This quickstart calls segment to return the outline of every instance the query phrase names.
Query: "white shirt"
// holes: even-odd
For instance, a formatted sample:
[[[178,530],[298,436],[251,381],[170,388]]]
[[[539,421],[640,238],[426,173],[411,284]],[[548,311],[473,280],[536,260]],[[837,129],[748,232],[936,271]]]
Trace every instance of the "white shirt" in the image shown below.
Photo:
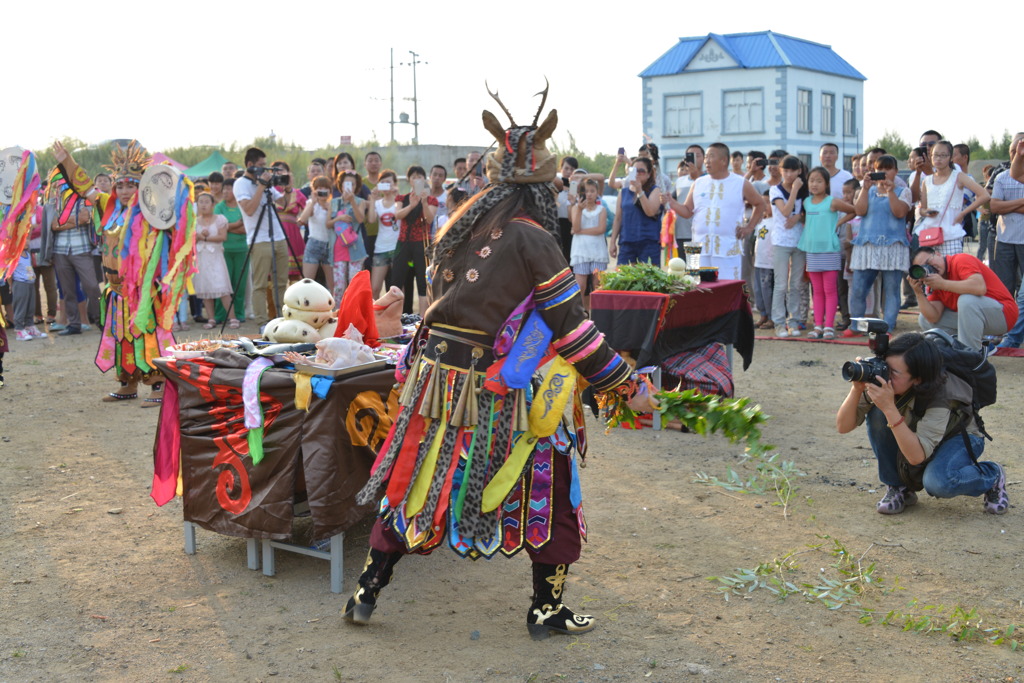
[[[400,220],[395,216],[396,212],[401,206],[397,201],[389,207],[384,207],[384,199],[376,200],[375,207],[378,220],[378,233],[374,248],[374,254],[382,254],[395,250],[397,245],[400,229]]]
[[[852,173],[838,167],[836,174],[830,177],[830,195],[834,198],[843,198],[843,186],[845,182],[853,178]]]
[[[772,204],[772,218],[771,239],[773,247],[782,247],[789,248],[796,247],[802,234],[804,225],[802,221],[796,223],[792,228],[786,229],[787,217],[783,215],[776,202],[778,199],[784,204],[788,201],[782,192],[781,185],[771,186],[769,197]],[[794,199],[793,212],[799,214],[802,206],[802,200]]]
[[[244,201],[248,201],[259,193],[261,197],[259,205],[251,216],[245,210],[240,208],[248,244],[271,242],[271,233],[267,226],[272,226],[273,232],[273,241],[277,242],[285,240],[285,235],[279,219],[273,206],[268,207],[264,210],[267,200],[262,186],[251,180],[244,176],[237,179],[233,187],[234,194],[240,205]],[[272,198],[276,200],[284,196],[275,188],[270,188]],[[256,226],[262,211],[263,220],[259,225],[259,231]]]
[[[675,224],[675,235],[676,239],[688,240],[692,239],[692,218],[688,219],[676,215]],[[677,200],[680,203],[685,202],[691,187],[696,181],[688,174],[681,177],[677,177],[675,184]]]
[[[693,199],[694,212],[692,226],[692,233],[694,242],[705,242],[703,254],[715,256],[735,256],[740,254],[736,232],[737,227],[742,221],[744,211],[743,190],[745,181],[743,177],[730,172],[725,179],[715,179],[707,174],[695,180],[691,191]]]
[[[323,208],[314,197],[310,201],[316,202],[314,206],[308,222],[309,232],[309,238],[317,240],[328,244],[332,244],[332,236],[328,230],[327,223],[329,213],[328,209]]]

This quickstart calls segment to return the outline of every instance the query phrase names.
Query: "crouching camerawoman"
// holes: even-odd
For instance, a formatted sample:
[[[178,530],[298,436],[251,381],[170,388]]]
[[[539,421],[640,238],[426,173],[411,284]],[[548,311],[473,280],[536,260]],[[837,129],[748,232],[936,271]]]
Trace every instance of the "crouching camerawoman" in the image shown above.
[[[897,514],[918,501],[916,491],[924,489],[929,495],[940,498],[959,496],[984,496],[984,511],[993,514],[1004,514],[1009,508],[1004,469],[994,462],[978,462],[986,444],[972,410],[973,393],[969,382],[944,369],[942,353],[933,342],[920,333],[904,333],[890,342],[882,329],[873,347],[877,359],[846,364],[843,376],[851,382],[851,390],[836,414],[836,429],[844,435],[866,421],[869,440],[878,463],[879,478],[888,489],[876,508],[880,514]]]

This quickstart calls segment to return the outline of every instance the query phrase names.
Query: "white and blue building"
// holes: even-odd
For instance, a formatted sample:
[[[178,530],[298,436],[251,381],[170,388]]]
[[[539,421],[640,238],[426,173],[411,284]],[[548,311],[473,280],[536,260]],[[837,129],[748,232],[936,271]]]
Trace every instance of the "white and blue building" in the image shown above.
[[[733,151],[742,151],[784,149],[813,166],[817,163],[819,146],[828,141],[838,145],[842,167],[849,168],[850,156],[863,151],[863,85],[866,78],[829,46],[769,31],[753,33],[720,34],[683,38],[642,72],[644,130],[660,146],[663,170],[672,176],[688,145],[723,142]]]

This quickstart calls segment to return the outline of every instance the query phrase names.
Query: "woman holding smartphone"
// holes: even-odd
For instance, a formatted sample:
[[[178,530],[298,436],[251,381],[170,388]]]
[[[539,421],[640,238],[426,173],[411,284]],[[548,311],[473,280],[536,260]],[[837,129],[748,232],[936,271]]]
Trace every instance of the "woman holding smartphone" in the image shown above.
[[[331,215],[332,181],[325,176],[317,176],[312,182],[309,200],[298,219],[299,224],[307,224],[309,231],[302,262],[302,274],[304,278],[314,279],[319,269],[323,267],[326,287],[330,291],[334,291],[333,263],[330,231],[328,227],[328,221]]]
[[[900,305],[900,295],[903,276],[909,267],[909,245],[905,219],[913,204],[909,188],[896,188],[897,159],[890,155],[884,155],[875,160],[875,170],[865,176],[864,183],[854,205],[856,214],[862,218],[858,234],[852,241],[853,247],[850,267],[853,272],[850,299],[850,315],[854,318],[864,317],[867,297],[878,275],[882,276],[883,298],[883,317],[891,332],[895,328]],[[843,337],[853,337],[859,335],[851,327],[844,331]]]
[[[963,227],[964,218],[989,201],[990,193],[968,175],[953,168],[951,160],[953,147],[948,141],[940,140],[931,147],[931,162],[935,172],[924,178],[921,184],[921,220],[913,231],[920,239],[922,231],[938,228],[942,231],[942,242],[923,245],[934,247],[942,256],[963,253],[963,239],[966,233]],[[974,201],[964,208],[964,195],[966,189],[974,193]]]
[[[425,248],[430,236],[430,227],[438,207],[437,199],[429,195],[426,179],[426,173],[423,167],[415,165],[409,167],[406,176],[412,189],[408,194],[397,197],[397,201],[400,205],[395,215],[400,221],[399,237],[393,262],[392,284],[404,290],[411,263],[418,296],[418,309],[421,316],[425,314],[427,305]]]
[[[374,246],[371,271],[371,289],[375,299],[380,296],[381,290],[393,261],[396,251],[400,228],[399,219],[396,214],[400,207],[397,203],[397,174],[392,169],[384,169],[380,174],[378,183],[370,195],[365,221],[369,223],[378,222],[378,232]]]
[[[354,170],[340,170],[336,176],[337,184],[336,190],[340,192],[340,196],[332,198],[328,226],[334,233],[332,258],[333,262],[334,297],[336,301],[340,301],[351,280],[361,271],[367,255],[361,233],[361,226],[364,221],[368,203],[360,196],[363,188],[360,175]]]

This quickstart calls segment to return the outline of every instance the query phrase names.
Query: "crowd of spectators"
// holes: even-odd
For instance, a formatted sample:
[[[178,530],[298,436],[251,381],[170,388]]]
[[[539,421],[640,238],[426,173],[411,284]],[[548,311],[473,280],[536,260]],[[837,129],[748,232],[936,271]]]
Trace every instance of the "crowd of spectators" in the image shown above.
[[[909,176],[898,173],[900,161],[878,146],[851,157],[849,170],[840,167],[837,145],[824,143],[814,168],[784,150],[737,152],[720,143],[689,146],[672,179],[662,168],[657,144],[645,144],[631,157],[621,148],[608,175],[581,169],[574,157],[564,157],[556,185],[563,252],[586,295],[598,285],[597,275],[612,263],[662,262],[666,235],[674,233],[677,249],[700,244],[702,266],[717,268],[720,277],[745,280],[759,317],[756,325],[781,337],[805,335],[814,339],[856,335],[849,320],[874,313],[896,330],[900,308],[919,307],[921,327],[941,326],[973,346],[1002,335],[1004,347],[1024,342],[1024,293],[1020,288],[1024,257],[1024,184],[1010,170],[1024,144],[1024,132],[1014,137],[1008,162],[985,166],[980,184],[968,174],[969,148],[928,130],[906,160]],[[369,269],[375,297],[392,284],[406,292],[406,311],[425,312],[429,244],[458,202],[486,186],[480,152],[453,161],[453,180],[444,166],[411,166],[402,174],[383,167],[380,154],[371,150],[362,160],[362,171],[349,153],[309,160],[303,185],[284,161],[269,161],[259,148],[249,148],[240,166],[232,162],[196,182],[199,272],[177,318],[176,329],[188,329],[193,320],[210,327],[225,321],[234,329],[244,320],[266,323],[290,278],[317,277],[340,299],[355,273]],[[29,259],[6,289],[19,292],[17,305],[9,313],[19,340],[39,339],[44,322],[52,333],[77,334],[99,323],[100,248],[85,199],[58,216],[54,199],[40,204]],[[93,181],[110,192],[110,177],[100,172]],[[977,239],[977,256],[965,252],[965,240]],[[920,278],[907,277],[913,263],[925,267]],[[604,195],[617,191],[615,204]]]
[[[928,129],[905,161],[909,175],[900,175],[900,161],[878,146],[851,157],[849,170],[839,167],[839,148],[831,142],[820,146],[818,164],[812,167],[784,150],[737,152],[720,143],[688,146],[673,185],[660,167],[656,145],[645,144],[637,157],[627,158],[621,149],[607,183],[620,192],[608,254],[620,264],[659,260],[665,252],[664,223],[673,221],[677,247],[700,246],[702,267],[716,268],[720,277],[744,280],[760,317],[756,327],[774,330],[779,338],[806,335],[811,338],[855,337],[861,334],[850,327],[850,319],[874,314],[896,330],[900,310],[918,307],[921,328],[941,327],[974,348],[1003,336],[1001,346],[1019,346],[1024,337],[1024,324],[1017,322],[1024,305],[1020,287],[1024,258],[1024,184],[1010,169],[1015,160],[1024,178],[1024,160],[1016,159],[1024,144],[1024,132],[1013,138],[1008,162],[983,168],[982,183],[969,176],[970,150],[966,144],[953,144],[936,131]],[[974,238],[979,243],[976,257],[965,244]]]

